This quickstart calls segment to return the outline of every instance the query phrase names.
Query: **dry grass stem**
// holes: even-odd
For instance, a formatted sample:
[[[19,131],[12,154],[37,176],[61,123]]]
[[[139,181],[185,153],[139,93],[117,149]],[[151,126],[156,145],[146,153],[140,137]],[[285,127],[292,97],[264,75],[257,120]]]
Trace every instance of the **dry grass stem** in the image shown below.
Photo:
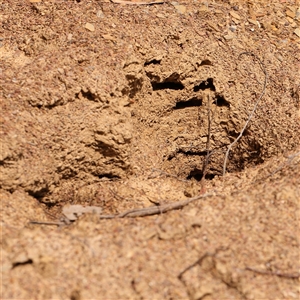
[[[200,195],[195,197],[184,200],[179,201],[168,204],[162,205],[156,206],[158,205],[148,207],[146,208],[138,208],[129,210],[119,214],[113,215],[100,215],[100,219],[107,219],[120,218],[131,217],[129,218],[137,217],[141,217],[153,215],[158,214],[162,214],[172,210],[175,210],[180,209],[189,204],[195,201],[216,195],[211,193],[207,193],[207,194]]]
[[[226,171],[227,162],[229,154],[229,153],[232,148],[240,139],[243,135],[251,120],[254,115],[259,103],[263,96],[264,96],[267,83],[267,78],[268,76],[265,68],[263,64],[259,58],[254,54],[250,52],[244,52],[239,55],[239,59],[242,55],[250,55],[257,59],[262,70],[265,76],[264,82],[263,89],[250,114],[249,115],[247,120],[245,124],[237,138],[228,146],[225,156],[223,168],[223,176],[225,175]]]
[[[295,279],[300,278],[300,273],[282,273],[278,271],[268,271],[258,270],[254,268],[250,267],[248,267],[245,269],[262,275],[271,275],[281,277]]]

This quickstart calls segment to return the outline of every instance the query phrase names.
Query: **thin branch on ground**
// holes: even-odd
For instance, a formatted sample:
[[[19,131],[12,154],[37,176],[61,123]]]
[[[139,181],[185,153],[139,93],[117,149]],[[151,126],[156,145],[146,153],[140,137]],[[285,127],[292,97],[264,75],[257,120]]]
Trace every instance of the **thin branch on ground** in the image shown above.
[[[182,271],[181,271],[177,277],[179,280],[183,282],[183,280],[182,279],[184,274],[193,268],[198,265],[201,265],[202,261],[207,257],[214,257],[215,254],[212,254],[207,252],[198,259],[193,263],[187,267]]]
[[[250,184],[255,184],[263,182],[266,182],[267,179],[273,176],[277,173],[282,170],[286,167],[287,167],[291,166],[294,159],[300,155],[300,151],[298,152],[293,154],[287,157],[286,161],[285,161],[278,166],[274,171],[263,177],[259,179],[257,179],[251,182]]]
[[[210,103],[211,99],[210,93],[208,90],[205,94],[207,104],[208,114],[208,128],[207,139],[206,148],[207,153],[205,159],[203,163],[202,176],[201,182],[203,183],[205,179],[205,175],[206,177],[209,162],[210,154],[211,133],[211,124],[212,120],[211,115],[211,107]]]
[[[263,275],[269,275],[281,277],[295,279],[300,278],[300,273],[284,273],[277,271],[268,271],[258,270],[254,268],[250,267],[246,267],[246,270],[250,271]]]
[[[181,271],[177,277],[180,281],[184,283],[183,280],[183,275],[190,270],[196,266],[201,264],[205,258],[210,257],[216,258],[214,257],[221,251],[227,250],[229,248],[221,246],[216,249],[214,253],[207,252],[204,254],[198,259],[193,263],[187,267],[182,271]]]
[[[35,220],[31,221],[30,220],[29,224],[40,225],[48,225],[61,226],[66,225],[66,222],[55,222],[39,221],[33,221]]]
[[[128,217],[126,218],[131,218],[148,216],[158,214],[162,214],[172,210],[175,210],[180,209],[189,204],[195,201],[216,195],[216,194],[211,193],[207,193],[207,194],[200,195],[195,197],[184,200],[179,201],[168,204],[157,206],[157,205],[144,208],[138,208],[129,210],[119,214],[111,215],[100,215],[100,219],[106,219],[123,218]]]
[[[290,165],[294,158],[295,158],[300,155],[300,151],[294,154],[289,156],[287,160],[283,163],[274,171],[268,175],[268,176],[264,178],[264,180],[268,178],[273,176],[275,174],[281,170],[286,166]]]
[[[248,126],[257,109],[259,103],[263,96],[264,96],[267,84],[268,75],[264,66],[261,60],[254,54],[250,52],[244,52],[239,55],[239,59],[242,55],[250,55],[254,57],[258,61],[261,68],[265,76],[264,81],[263,89],[251,112],[249,115],[247,120],[245,124],[237,138],[228,146],[225,156],[223,168],[223,176],[224,176],[226,172],[227,162],[229,154],[229,153],[232,148],[240,139],[243,136],[244,132]]]

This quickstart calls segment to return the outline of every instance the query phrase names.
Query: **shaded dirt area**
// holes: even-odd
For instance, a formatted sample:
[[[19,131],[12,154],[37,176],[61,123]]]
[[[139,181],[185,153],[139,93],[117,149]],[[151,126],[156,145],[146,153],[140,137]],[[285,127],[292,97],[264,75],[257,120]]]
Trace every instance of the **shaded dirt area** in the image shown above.
[[[1,136],[0,167],[1,227],[1,299],[254,299],[300,299],[299,278],[300,120],[300,6],[296,1],[185,1],[145,4],[140,1],[79,1],[7,1],[0,1],[0,58]],[[70,224],[63,215],[63,209],[69,205],[99,206],[103,215],[85,214]],[[130,210],[148,207],[158,209],[160,213],[145,217],[112,217]],[[225,154],[229,145],[237,139],[254,109],[254,114],[237,143],[232,147],[224,169]],[[195,200],[180,208],[164,212],[164,207],[190,198]]]

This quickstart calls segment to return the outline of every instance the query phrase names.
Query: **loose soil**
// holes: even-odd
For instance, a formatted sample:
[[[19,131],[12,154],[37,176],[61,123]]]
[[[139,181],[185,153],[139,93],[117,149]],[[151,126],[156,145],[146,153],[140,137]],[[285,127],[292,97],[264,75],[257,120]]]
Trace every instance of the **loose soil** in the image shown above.
[[[94,0],[56,1],[29,0],[25,1],[6,0],[0,2],[0,45],[1,149],[0,156],[1,232],[1,299],[266,299],[299,299],[300,261],[299,257],[300,141],[300,9],[298,1],[165,1],[98,1]],[[181,208],[144,217],[104,218],[138,208],[161,207],[194,197],[199,198]],[[85,214],[73,222],[64,222],[62,211],[65,205],[76,205],[102,207],[102,214]],[[242,132],[242,138],[231,148],[223,177],[225,153],[228,147]],[[253,109],[254,113],[247,127],[242,131]]]

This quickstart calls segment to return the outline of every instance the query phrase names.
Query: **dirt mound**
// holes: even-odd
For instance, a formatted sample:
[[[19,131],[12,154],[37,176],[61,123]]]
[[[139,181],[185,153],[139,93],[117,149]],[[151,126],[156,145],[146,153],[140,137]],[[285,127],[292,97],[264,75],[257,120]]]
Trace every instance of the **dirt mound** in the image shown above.
[[[145,4],[135,1],[79,1],[29,1],[22,3],[2,3],[0,38],[1,151],[0,156],[0,188],[3,214],[1,218],[3,265],[2,298],[73,299],[171,299],[178,298],[201,299],[295,299],[299,297],[299,245],[298,228],[300,160],[299,43],[300,9],[294,1],[251,2],[227,1],[181,3],[173,2]],[[103,216],[88,214],[67,225],[61,209],[68,204],[94,205],[103,208]],[[140,218],[125,218],[138,209],[148,210],[156,211],[155,216]],[[226,152],[233,141],[237,141],[231,148],[225,165]]]

